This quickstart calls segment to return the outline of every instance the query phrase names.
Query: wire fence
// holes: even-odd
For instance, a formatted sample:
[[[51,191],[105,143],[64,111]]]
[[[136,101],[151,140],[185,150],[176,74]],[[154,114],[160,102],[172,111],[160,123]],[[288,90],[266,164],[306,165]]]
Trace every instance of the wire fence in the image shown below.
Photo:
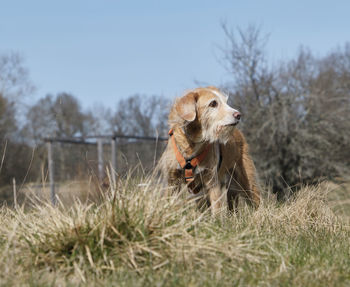
[[[158,137],[121,135],[100,135],[81,138],[44,138],[47,145],[47,155],[51,203],[56,204],[56,192],[59,187],[58,183],[76,180],[84,180],[90,177],[96,177],[101,183],[106,176],[106,167],[112,168],[112,180],[115,181],[115,174],[122,176],[133,169],[134,173],[146,173],[152,169],[161,155],[166,145],[167,138]]]

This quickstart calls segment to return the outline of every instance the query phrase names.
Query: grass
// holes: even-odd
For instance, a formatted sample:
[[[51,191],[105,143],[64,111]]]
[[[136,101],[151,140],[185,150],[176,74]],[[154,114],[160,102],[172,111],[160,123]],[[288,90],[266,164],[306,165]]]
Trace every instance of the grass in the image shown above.
[[[277,204],[272,198],[265,198],[258,210],[254,211],[243,205],[238,214],[224,214],[213,219],[208,211],[199,211],[193,202],[186,201],[184,194],[167,197],[161,187],[147,182],[141,186],[130,179],[119,185],[116,192],[109,191],[102,202],[89,204],[76,201],[67,207],[63,204],[55,208],[41,201],[29,210],[3,207],[0,212],[0,284],[6,286],[20,285],[37,286],[115,285],[120,286],[306,286],[350,286],[350,229],[349,218],[344,211],[343,202],[350,195],[343,190],[341,194],[333,185],[321,184],[317,186],[303,188],[296,197],[283,204]],[[340,194],[341,198],[331,194]]]

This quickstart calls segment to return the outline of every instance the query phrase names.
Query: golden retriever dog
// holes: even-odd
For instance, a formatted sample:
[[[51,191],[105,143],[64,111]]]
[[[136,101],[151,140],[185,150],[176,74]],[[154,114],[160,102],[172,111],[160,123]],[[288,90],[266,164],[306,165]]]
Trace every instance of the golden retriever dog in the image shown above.
[[[236,127],[241,118],[240,112],[227,105],[227,96],[215,87],[207,87],[194,89],[176,100],[169,114],[169,123],[170,127],[168,144],[160,160],[160,168],[170,187],[179,190],[185,186],[191,195],[205,200],[211,207],[213,215],[226,206],[231,210],[236,210],[238,202],[238,196],[245,198],[247,203],[257,208],[260,202],[260,192],[257,186],[255,168],[253,162],[248,153],[248,146],[243,135]]]

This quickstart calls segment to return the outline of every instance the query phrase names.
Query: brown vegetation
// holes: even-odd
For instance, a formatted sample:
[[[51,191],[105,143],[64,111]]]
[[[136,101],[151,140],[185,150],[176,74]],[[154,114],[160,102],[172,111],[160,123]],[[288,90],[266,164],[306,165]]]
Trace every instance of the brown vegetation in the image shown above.
[[[249,144],[261,178],[282,198],[303,183],[314,183],[323,178],[333,179],[347,175],[350,165],[350,89],[350,48],[349,44],[332,52],[323,58],[315,58],[311,52],[302,48],[296,58],[286,62],[282,62],[273,67],[266,59],[264,48],[266,41],[257,28],[251,27],[245,31],[240,30],[236,33],[224,27],[229,42],[228,47],[225,51],[225,63],[235,80],[225,88],[231,93],[231,104],[242,112],[243,116],[242,128]]]

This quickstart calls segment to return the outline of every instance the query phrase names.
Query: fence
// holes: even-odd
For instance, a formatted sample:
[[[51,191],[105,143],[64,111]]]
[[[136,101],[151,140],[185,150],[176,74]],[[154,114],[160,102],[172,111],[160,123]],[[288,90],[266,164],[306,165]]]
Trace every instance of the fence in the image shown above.
[[[123,173],[136,164],[140,163],[142,168],[147,170],[153,166],[164,148],[167,138],[158,137],[121,135],[100,135],[94,136],[67,138],[44,138],[47,145],[47,152],[50,192],[52,204],[56,204],[55,180],[58,179],[61,181],[65,179],[92,173],[96,174],[100,182],[102,182],[106,165],[109,165],[112,171],[112,181],[115,182],[115,172]],[[67,153],[65,148],[68,144],[72,149]],[[79,149],[72,148],[79,145]],[[85,160],[80,160],[82,156]],[[56,172],[57,168],[61,172]],[[58,150],[56,145],[59,145]]]

